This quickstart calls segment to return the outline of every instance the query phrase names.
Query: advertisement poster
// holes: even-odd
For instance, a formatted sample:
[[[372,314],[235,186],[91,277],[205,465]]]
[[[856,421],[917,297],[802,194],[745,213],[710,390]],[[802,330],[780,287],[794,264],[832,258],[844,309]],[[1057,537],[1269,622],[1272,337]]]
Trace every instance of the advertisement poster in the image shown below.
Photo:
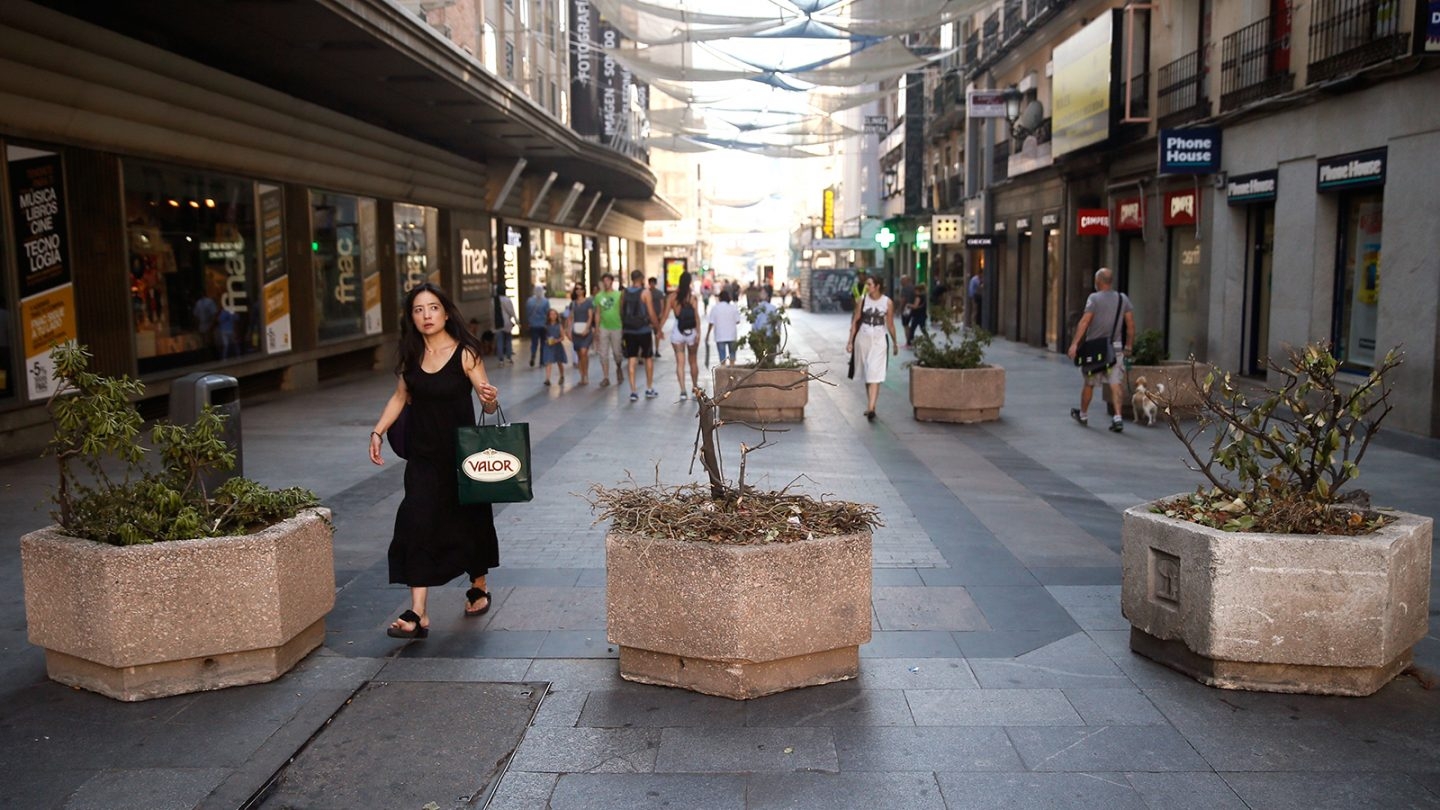
[[[7,150],[20,297],[19,314],[24,352],[23,365],[28,397],[32,400],[46,399],[53,389],[53,367],[48,352],[56,344],[78,338],[74,304],[74,293],[68,263],[62,165],[59,154],[11,146]]]
[[[600,76],[602,55],[598,50],[600,25],[599,13],[588,0],[570,0],[571,35],[570,40],[570,96],[571,128],[583,136],[597,136],[601,134]],[[604,58],[613,72],[613,59]]]
[[[380,334],[383,329],[381,314],[381,299],[376,222],[377,202],[370,198],[359,198],[359,213],[361,248],[361,271],[364,314],[364,332],[368,335]]]
[[[489,238],[490,230],[486,229],[463,229],[459,230],[460,284],[459,298],[463,301],[482,300],[491,296],[490,269],[491,264]]]
[[[284,259],[283,216],[283,196],[280,188],[262,184],[258,186],[260,221],[260,251],[263,285],[265,328],[265,351],[271,354],[287,352],[292,349],[288,276]]]
[[[1057,156],[1100,142],[1109,137],[1112,47],[1115,22],[1111,12],[1101,15],[1078,33],[1054,48],[1052,152]]]
[[[665,276],[665,290],[674,289],[679,283],[681,275],[687,270],[687,258],[670,257],[664,258]]]
[[[1375,365],[1381,249],[1383,225],[1382,202],[1377,201],[1358,204],[1355,214],[1357,225],[1352,257],[1352,301],[1345,356],[1346,362],[1366,367]]]

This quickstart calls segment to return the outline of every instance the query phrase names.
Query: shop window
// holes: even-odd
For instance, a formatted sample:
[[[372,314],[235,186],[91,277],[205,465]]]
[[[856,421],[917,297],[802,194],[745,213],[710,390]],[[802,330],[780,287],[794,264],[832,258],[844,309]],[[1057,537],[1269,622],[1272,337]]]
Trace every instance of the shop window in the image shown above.
[[[261,292],[258,280],[256,188],[251,180],[129,161],[124,166],[125,208],[129,254],[130,284],[136,355],[140,374],[236,358],[262,350]]]
[[[1337,266],[1336,301],[1333,333],[1335,354],[1346,366],[1363,370],[1372,369],[1375,364],[1383,223],[1382,192],[1350,195],[1343,200]]]
[[[1170,228],[1169,273],[1167,311],[1168,324],[1167,337],[1167,348],[1171,358],[1184,360],[1192,356],[1204,360],[1206,327],[1205,281],[1201,261],[1202,246],[1192,225]]]
[[[311,191],[312,259],[316,291],[317,336],[322,341],[348,338],[379,330],[378,317],[374,324],[366,317],[368,309],[378,316],[379,292],[376,259],[375,200],[325,192]]]
[[[438,255],[438,212],[436,208],[397,203],[394,207],[395,233],[395,250],[399,269],[400,299],[402,303],[412,289],[427,281],[438,286],[441,282]]]
[[[6,259],[6,246],[0,243],[0,402],[5,402],[15,398],[17,389],[16,364],[14,351],[15,343],[15,319],[12,315],[13,305],[9,297],[10,281],[9,265]]]
[[[530,264],[532,285],[543,285],[546,289],[546,294],[551,297],[564,297],[563,280],[557,277],[552,271],[551,257],[554,251],[554,233],[548,229],[540,228],[532,228],[529,233],[530,239]]]

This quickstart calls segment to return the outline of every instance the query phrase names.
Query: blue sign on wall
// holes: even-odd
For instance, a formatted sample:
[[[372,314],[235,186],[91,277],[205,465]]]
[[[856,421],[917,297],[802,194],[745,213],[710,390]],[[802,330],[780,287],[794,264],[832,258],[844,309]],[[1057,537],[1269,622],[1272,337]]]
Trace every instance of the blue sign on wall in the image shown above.
[[[1216,127],[1194,127],[1183,129],[1161,129],[1159,137],[1159,174],[1209,174],[1219,172],[1221,161],[1221,130]]]

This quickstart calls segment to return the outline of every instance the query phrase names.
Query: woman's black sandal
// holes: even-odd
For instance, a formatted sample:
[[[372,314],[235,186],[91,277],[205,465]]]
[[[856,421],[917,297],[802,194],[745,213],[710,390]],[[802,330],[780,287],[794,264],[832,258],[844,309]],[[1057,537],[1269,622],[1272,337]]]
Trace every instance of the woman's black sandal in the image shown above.
[[[408,609],[399,615],[398,620],[415,624],[413,628],[409,631],[393,626],[387,628],[387,635],[391,637],[410,639],[422,639],[428,637],[428,628],[421,625],[421,617]]]
[[[479,588],[472,587],[466,590],[465,598],[467,605],[464,611],[465,617],[477,617],[486,614],[491,606],[491,598],[489,592]],[[483,598],[485,601],[485,606],[478,610],[472,610],[469,606]]]

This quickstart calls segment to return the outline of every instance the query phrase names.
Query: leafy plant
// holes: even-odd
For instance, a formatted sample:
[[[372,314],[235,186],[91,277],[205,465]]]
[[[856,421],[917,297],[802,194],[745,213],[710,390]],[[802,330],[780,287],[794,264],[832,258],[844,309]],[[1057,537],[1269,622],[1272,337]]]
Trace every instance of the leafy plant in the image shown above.
[[[1139,332],[1136,337],[1130,357],[1130,362],[1134,365],[1150,366],[1159,365],[1169,359],[1169,354],[1165,347],[1164,336],[1160,330],[1152,329]]]
[[[748,347],[755,356],[754,369],[793,368],[798,367],[803,364],[792,358],[786,350],[789,320],[787,316],[785,307],[769,307],[768,312],[761,328],[755,326],[763,309],[759,306],[744,310],[746,318],[751,327],[747,334],[737,339],[737,347]]]
[[[985,349],[993,342],[993,336],[984,329],[977,327],[966,329],[960,324],[959,313],[949,308],[937,307],[932,310],[931,322],[933,331],[916,336],[913,341],[914,359],[905,365],[926,368],[949,369],[974,369],[982,366]],[[935,339],[936,331],[943,337],[943,341]],[[957,333],[961,337],[956,341]]]
[[[204,472],[234,469],[235,456],[223,439],[225,417],[207,406],[193,425],[157,424],[150,433],[161,464],[158,470],[145,468],[147,449],[137,441],[144,421],[132,401],[143,394],[143,383],[128,377],[111,378],[87,370],[91,355],[81,346],[71,342],[51,350],[58,384],[47,404],[56,430],[46,451],[57,459],[59,482],[54,497],[57,523],[70,535],[118,545],[249,533],[293,516],[300,510],[319,503],[314,493],[300,488],[273,490],[243,478],[233,478],[212,493],[205,491]],[[107,469],[107,458],[122,465],[118,478]]]
[[[1212,369],[1196,384],[1203,398],[1197,424],[1187,431],[1167,408],[1166,420],[1195,463],[1190,468],[1206,476],[1213,488],[1163,504],[1157,511],[1226,530],[1289,533],[1364,533],[1386,522],[1378,515],[1331,508],[1346,500],[1339,490],[1359,476],[1359,465],[1375,433],[1391,408],[1389,375],[1403,362],[1399,350],[1391,350],[1362,383],[1352,388],[1335,380],[1340,364],[1325,343],[1290,350],[1285,363],[1267,362],[1282,382],[1263,389],[1264,398],[1253,404],[1228,373]],[[1192,376],[1199,377],[1199,364],[1192,364]]]

